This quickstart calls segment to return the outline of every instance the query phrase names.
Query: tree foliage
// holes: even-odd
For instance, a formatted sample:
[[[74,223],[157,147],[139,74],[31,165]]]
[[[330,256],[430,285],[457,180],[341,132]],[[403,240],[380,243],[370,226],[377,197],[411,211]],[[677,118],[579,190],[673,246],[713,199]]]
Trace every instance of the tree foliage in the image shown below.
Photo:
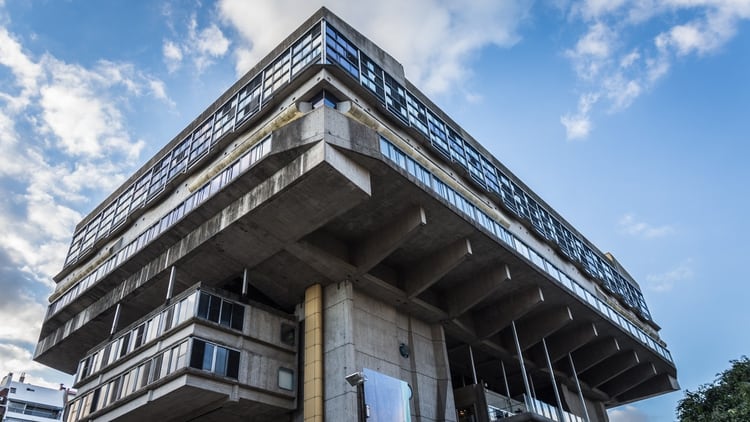
[[[677,409],[677,416],[681,422],[750,422],[750,360],[746,355],[738,360],[731,361],[731,367],[718,375],[714,382],[700,386],[697,391],[686,391],[685,396],[679,403]]]

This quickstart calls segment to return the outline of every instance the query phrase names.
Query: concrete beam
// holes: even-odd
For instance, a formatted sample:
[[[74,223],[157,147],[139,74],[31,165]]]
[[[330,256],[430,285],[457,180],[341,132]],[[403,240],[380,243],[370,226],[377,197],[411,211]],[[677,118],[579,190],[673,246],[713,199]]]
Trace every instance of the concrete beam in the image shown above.
[[[576,351],[572,355],[576,369],[579,374],[583,373],[621,350],[618,341],[613,337],[609,337],[602,340],[587,345]]]
[[[365,273],[374,267],[399,247],[405,241],[416,232],[416,230],[427,223],[426,214],[423,208],[419,206],[415,206],[406,210],[401,214],[360,241],[354,248],[352,255],[352,262],[357,268],[357,273]]]
[[[577,350],[598,337],[598,332],[595,325],[587,322],[582,325],[574,327],[570,330],[556,334],[547,339],[547,344],[551,361],[556,362],[563,359],[567,359],[567,355]]]
[[[640,359],[635,351],[630,350],[613,356],[597,365],[580,376],[580,378],[586,381],[591,387],[595,388],[600,386],[606,382],[622,374],[628,370],[636,366],[640,363]]]
[[[610,396],[615,397],[624,393],[658,374],[657,370],[653,363],[649,362],[646,362],[631,369],[602,385],[600,389],[608,393]]]
[[[485,339],[496,334],[509,325],[511,321],[517,320],[543,302],[544,302],[544,296],[541,288],[535,286],[510,294],[496,305],[489,306],[473,314],[478,336]]]
[[[285,250],[331,280],[336,281],[341,281],[346,279],[355,272],[355,267],[332,254],[307,241],[300,241],[295,243],[291,243],[285,246]]]
[[[568,307],[564,306],[551,309],[547,311],[538,313],[530,317],[516,322],[516,328],[521,349],[525,350],[538,343],[544,338],[551,335],[570,323],[573,319],[572,313]],[[514,341],[512,330],[506,330],[501,337],[501,344],[514,351]]]
[[[640,400],[680,389],[677,379],[668,374],[660,374],[652,378],[631,389],[617,397],[619,403],[625,403],[637,400]]]
[[[491,268],[487,271],[483,271],[469,281],[461,283],[459,288],[446,292],[443,302],[447,304],[448,315],[453,318],[463,314],[478,304],[484,299],[501,287],[503,282],[508,282],[511,278],[510,271],[507,265],[503,265]]]
[[[476,330],[474,326],[474,321],[467,315],[465,315],[460,317],[451,319],[447,319],[441,322],[446,333],[455,338],[465,343],[470,344],[476,340]]]
[[[404,289],[411,300],[433,285],[472,254],[471,244],[468,238],[462,238],[411,265],[404,275]]]

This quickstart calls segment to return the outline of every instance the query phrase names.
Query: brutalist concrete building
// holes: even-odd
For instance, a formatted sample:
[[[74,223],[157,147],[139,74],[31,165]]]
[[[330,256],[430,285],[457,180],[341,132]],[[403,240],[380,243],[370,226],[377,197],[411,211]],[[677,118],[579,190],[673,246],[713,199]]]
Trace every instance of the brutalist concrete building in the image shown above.
[[[66,404],[65,421],[350,421],[607,421],[606,409],[678,389],[675,366],[637,284],[612,255],[600,251],[407,80],[401,64],[326,9],[321,9],[201,114],[77,226],[42,328],[34,359],[75,376],[76,398]]]

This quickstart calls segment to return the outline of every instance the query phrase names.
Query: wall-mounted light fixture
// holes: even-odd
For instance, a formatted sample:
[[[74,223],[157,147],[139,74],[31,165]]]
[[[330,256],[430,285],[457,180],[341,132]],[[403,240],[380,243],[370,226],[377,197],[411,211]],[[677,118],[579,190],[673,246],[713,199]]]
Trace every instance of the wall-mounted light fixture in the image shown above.
[[[345,377],[346,380],[352,387],[360,385],[366,381],[366,379],[363,373],[361,372],[356,372],[351,374],[350,374]]]

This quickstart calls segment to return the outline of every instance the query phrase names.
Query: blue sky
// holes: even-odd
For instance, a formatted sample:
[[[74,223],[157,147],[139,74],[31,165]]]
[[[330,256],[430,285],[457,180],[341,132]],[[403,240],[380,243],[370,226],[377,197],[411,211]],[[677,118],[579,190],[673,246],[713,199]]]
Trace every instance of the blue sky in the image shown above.
[[[403,63],[408,77],[524,181],[605,252],[610,250],[640,283],[651,310],[675,358],[682,387],[694,389],[728,366],[728,361],[750,353],[747,250],[750,168],[747,163],[750,128],[750,0],[687,0],[479,1],[464,3],[433,0],[384,0],[368,6],[333,0],[325,4]],[[300,1],[145,2],[0,1],[0,273],[0,373],[26,371],[35,382],[70,382],[69,378],[30,361],[54,275],[60,268],[75,224],[271,48],[323,3]],[[611,411],[612,421],[670,421],[682,393],[675,393]]]

